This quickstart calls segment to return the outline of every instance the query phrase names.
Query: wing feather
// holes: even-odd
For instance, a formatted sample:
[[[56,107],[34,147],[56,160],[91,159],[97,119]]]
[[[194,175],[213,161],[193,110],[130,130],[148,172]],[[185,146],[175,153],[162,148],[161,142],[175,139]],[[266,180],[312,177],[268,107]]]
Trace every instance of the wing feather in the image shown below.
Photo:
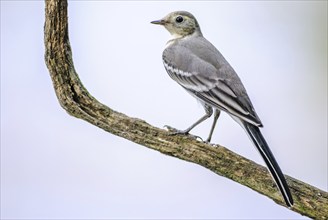
[[[218,51],[206,50],[210,45],[204,45],[196,47],[199,50],[194,51],[188,45],[174,44],[164,50],[163,55],[163,59],[164,65],[170,77],[201,101],[206,103],[216,108],[227,112],[248,122],[257,126],[263,126],[254,109],[250,100],[239,78],[235,72]],[[205,51],[200,51],[199,48],[205,48]],[[205,42],[199,42],[203,44]]]

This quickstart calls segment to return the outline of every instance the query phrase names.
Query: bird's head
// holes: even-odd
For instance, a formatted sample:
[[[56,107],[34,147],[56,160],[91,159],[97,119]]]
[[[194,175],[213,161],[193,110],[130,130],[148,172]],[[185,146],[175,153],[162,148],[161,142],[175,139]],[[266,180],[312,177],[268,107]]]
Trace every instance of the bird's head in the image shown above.
[[[163,25],[171,34],[174,38],[178,38],[183,37],[190,35],[196,34],[202,36],[201,31],[198,23],[196,19],[191,13],[184,11],[177,11],[175,12],[169,13],[168,15],[163,18],[159,20],[152,21],[151,23],[154,24]]]

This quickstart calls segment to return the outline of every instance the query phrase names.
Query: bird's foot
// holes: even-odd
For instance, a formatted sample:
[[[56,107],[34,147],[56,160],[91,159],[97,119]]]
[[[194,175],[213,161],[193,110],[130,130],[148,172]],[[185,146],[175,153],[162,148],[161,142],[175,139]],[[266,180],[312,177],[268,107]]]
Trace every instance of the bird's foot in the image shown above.
[[[207,138],[204,142],[204,143],[209,144],[211,144],[211,139]]]
[[[166,128],[170,133],[170,135],[190,135],[189,132],[190,131],[183,130],[179,130],[170,126],[166,125],[163,127]]]
[[[214,147],[220,147],[220,145],[219,144],[211,143],[211,137],[209,137],[205,140],[207,141],[203,141],[204,143],[210,145]]]
[[[166,128],[170,133],[170,135],[185,135],[192,138],[198,140],[196,139],[200,139],[202,141],[204,140],[200,137],[195,135],[189,134],[189,130],[179,130],[170,126],[166,125],[163,127]]]
[[[214,143],[210,143],[212,142],[206,140],[205,142],[204,140],[204,143],[209,145],[213,147],[219,147],[220,145]]]
[[[205,142],[204,140],[204,143],[209,145],[213,147],[221,147],[221,145],[213,143],[209,142],[211,141],[206,140]]]

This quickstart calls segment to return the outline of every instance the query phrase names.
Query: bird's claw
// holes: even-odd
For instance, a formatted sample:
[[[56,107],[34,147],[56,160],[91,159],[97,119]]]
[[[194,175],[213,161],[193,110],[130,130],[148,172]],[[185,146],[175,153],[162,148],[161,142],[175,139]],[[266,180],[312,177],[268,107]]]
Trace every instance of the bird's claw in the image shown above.
[[[204,143],[210,145],[214,147],[219,147],[219,145],[214,143],[209,142],[211,141],[206,140],[205,142],[204,140]]]
[[[168,135],[185,135],[190,137],[196,140],[199,139],[202,141],[204,140],[200,137],[195,135],[190,134],[189,131],[181,130],[179,130],[170,126],[166,125],[163,127],[165,128],[171,133]]]
[[[214,147],[220,147],[220,145],[219,144],[211,143],[211,139],[209,138],[207,138],[206,141],[203,141],[204,143],[210,145]]]
[[[189,133],[186,131],[182,131],[167,125],[165,125],[164,128],[166,128],[170,133],[171,131],[170,135],[175,135],[179,134],[186,135]]]

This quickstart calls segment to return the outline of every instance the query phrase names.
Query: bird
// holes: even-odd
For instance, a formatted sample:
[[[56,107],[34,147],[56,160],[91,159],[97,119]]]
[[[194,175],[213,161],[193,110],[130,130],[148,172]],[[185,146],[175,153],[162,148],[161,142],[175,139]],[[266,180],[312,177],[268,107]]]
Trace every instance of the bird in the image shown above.
[[[205,110],[205,115],[203,116],[185,130],[180,130],[169,127],[175,134],[188,135],[191,130],[214,114],[214,119],[206,142],[210,143],[217,121],[220,115],[221,111],[225,112],[233,118],[246,132],[248,136],[262,157],[269,171],[280,191],[287,207],[293,206],[293,199],[289,188],[285,178],[276,160],[260,130],[263,125],[253,106],[244,86],[236,72],[214,45],[209,42],[202,34],[199,23],[191,13],[186,11],[176,11],[170,13],[163,18],[150,22],[153,24],[164,26],[171,35],[171,39],[167,42],[162,55],[163,64],[169,76],[202,104]]]

